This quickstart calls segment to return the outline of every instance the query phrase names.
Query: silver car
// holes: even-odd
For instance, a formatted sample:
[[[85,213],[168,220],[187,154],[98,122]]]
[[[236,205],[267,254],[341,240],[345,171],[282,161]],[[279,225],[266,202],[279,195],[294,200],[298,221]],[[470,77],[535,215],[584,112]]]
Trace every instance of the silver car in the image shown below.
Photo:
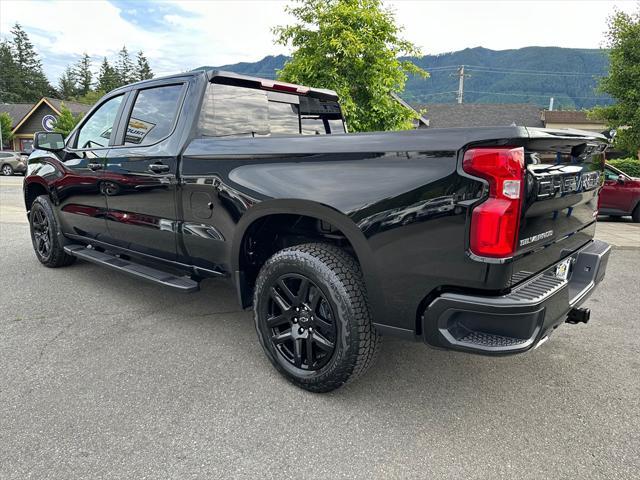
[[[0,173],[5,176],[10,176],[16,173],[24,174],[27,169],[26,157],[19,152],[9,151],[0,151]]]

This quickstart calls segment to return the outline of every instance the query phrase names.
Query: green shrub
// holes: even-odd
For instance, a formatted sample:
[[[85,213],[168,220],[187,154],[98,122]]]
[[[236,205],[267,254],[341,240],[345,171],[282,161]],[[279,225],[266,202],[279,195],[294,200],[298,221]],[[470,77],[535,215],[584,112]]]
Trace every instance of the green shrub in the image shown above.
[[[640,177],[640,160],[632,158],[621,159],[609,160],[607,163],[627,174],[633,177]]]

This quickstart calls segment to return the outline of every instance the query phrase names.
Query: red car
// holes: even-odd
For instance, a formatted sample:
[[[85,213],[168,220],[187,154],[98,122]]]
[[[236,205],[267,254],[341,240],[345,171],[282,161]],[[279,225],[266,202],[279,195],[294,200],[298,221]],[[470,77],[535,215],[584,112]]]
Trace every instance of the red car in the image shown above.
[[[599,213],[603,215],[607,215],[615,217],[631,215],[634,222],[640,222],[640,178],[631,177],[610,165],[605,164],[605,182],[599,197]]]

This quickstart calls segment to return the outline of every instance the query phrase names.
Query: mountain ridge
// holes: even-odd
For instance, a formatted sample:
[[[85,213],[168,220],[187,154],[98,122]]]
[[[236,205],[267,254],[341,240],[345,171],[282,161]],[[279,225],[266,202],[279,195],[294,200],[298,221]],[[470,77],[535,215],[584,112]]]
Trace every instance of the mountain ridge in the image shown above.
[[[608,61],[606,50],[533,46],[506,50],[492,50],[482,47],[467,48],[459,51],[425,56],[420,58],[406,57],[432,74],[429,79],[409,77],[405,90],[401,95],[408,102],[415,105],[438,103],[455,103],[459,79],[456,71],[460,65],[465,65],[465,103],[527,103],[543,106],[548,105],[550,97],[554,97],[555,108],[570,109],[583,109],[612,103],[611,98],[596,91],[598,77],[607,75]],[[273,79],[288,59],[286,55],[269,55],[256,62],[243,62],[215,67],[199,67],[227,70],[243,74]]]

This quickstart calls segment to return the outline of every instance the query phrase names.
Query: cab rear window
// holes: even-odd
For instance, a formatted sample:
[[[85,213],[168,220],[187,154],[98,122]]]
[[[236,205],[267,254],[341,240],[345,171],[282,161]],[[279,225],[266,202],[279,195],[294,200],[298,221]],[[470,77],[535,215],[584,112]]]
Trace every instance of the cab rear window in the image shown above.
[[[315,98],[229,85],[213,83],[208,86],[199,120],[199,128],[201,136],[216,137],[239,136],[250,136],[254,137],[284,135],[313,135],[345,132],[339,105],[334,101],[326,101]]]

